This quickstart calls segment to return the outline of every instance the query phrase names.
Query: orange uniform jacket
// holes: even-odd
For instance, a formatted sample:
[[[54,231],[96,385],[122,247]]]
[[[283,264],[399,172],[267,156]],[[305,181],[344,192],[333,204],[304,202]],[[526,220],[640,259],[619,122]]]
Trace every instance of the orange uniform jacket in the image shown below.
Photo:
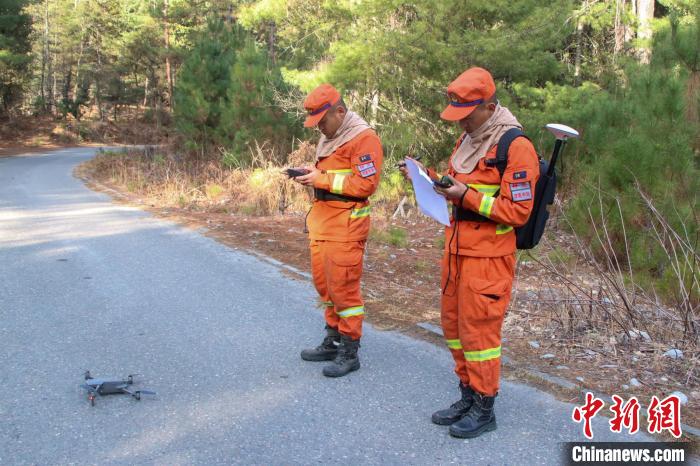
[[[321,159],[316,163],[316,167],[324,172],[315,180],[314,187],[343,195],[367,199],[378,187],[383,161],[383,151],[380,140],[373,130],[368,129],[340,147],[329,156]],[[309,239],[315,240],[349,242],[366,240],[370,225],[370,209],[369,202],[322,201],[315,200],[308,217]]]
[[[496,166],[487,166],[486,160],[496,158],[497,145],[493,146],[484,158],[480,159],[475,169],[469,174],[456,173],[450,160],[449,175],[470,186],[462,202],[462,207],[481,214],[494,222],[461,221],[458,229],[453,239],[454,220],[446,230],[445,247],[450,253],[475,257],[499,257],[513,254],[517,248],[514,228],[523,225],[527,220],[533,207],[535,186],[539,177],[539,160],[532,143],[524,137],[518,137],[511,143],[508,153],[508,163],[502,178]],[[454,150],[458,148],[464,136],[458,140]],[[431,177],[438,176],[431,170]],[[459,199],[452,202],[457,205]],[[499,188],[498,195],[494,196]]]

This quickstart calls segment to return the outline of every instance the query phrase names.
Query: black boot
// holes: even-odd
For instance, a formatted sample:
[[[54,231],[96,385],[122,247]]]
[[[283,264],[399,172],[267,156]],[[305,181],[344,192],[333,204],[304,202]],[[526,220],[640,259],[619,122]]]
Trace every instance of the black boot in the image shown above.
[[[360,363],[357,353],[360,346],[360,340],[353,340],[349,337],[345,335],[342,335],[340,344],[337,355],[333,362],[329,365],[323,368],[323,375],[330,377],[340,377],[345,375],[360,368]]]
[[[337,329],[330,327],[326,325],[327,334],[322,343],[314,349],[304,349],[301,353],[301,359],[308,361],[330,361],[335,359],[337,355],[341,336]]]
[[[479,436],[483,433],[497,429],[494,406],[496,396],[491,397],[478,394],[474,392],[473,401],[473,405],[464,417],[450,426],[449,431],[450,435],[460,438],[474,438]]]
[[[475,393],[471,388],[460,383],[459,386],[462,395],[461,399],[454,403],[448,408],[435,412],[432,416],[432,422],[439,425],[450,425],[458,421],[467,414],[473,403],[473,394]]]

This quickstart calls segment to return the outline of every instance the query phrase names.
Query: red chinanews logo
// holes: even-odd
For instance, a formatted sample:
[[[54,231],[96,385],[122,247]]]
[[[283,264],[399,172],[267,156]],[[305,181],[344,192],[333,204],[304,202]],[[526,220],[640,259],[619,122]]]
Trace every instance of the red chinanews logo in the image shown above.
[[[680,398],[675,395],[671,395],[662,400],[653,395],[647,411],[647,432],[652,433],[660,433],[665,430],[669,431],[674,437],[679,438],[682,434],[680,419]],[[623,428],[628,430],[631,435],[638,432],[640,428],[639,414],[641,406],[636,397],[632,397],[626,402],[617,395],[612,395],[613,404],[610,408],[614,417],[609,421],[610,431],[618,433],[622,432]],[[589,439],[593,439],[592,420],[605,405],[604,401],[587,392],[584,405],[575,407],[572,413],[572,419],[578,423],[583,422],[583,433]]]

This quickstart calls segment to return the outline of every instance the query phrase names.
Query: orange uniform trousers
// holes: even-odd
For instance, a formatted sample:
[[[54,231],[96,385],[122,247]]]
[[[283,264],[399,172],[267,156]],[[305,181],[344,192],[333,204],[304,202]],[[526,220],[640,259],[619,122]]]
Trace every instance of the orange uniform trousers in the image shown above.
[[[360,284],[363,266],[363,257],[365,245],[365,241],[338,242],[334,241],[311,240],[310,245],[313,282],[318,293],[322,304],[325,308],[325,318],[328,326],[336,329],[343,335],[348,336],[354,340],[360,339],[362,332],[362,324],[364,316],[364,304],[360,290]]]
[[[463,384],[486,396],[495,396],[499,388],[501,353],[501,330],[506,310],[510,300],[516,260],[514,254],[500,257],[473,257],[446,253],[442,263],[442,281],[441,316],[442,326],[447,345],[455,361],[455,372]]]

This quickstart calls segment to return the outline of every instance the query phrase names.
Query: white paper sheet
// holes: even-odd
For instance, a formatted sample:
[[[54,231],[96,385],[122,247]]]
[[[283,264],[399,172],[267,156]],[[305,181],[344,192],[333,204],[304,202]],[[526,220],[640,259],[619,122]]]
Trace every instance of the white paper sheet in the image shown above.
[[[448,208],[446,199],[433,189],[433,184],[429,176],[418,167],[412,159],[406,159],[406,165],[412,182],[417,204],[420,209],[425,215],[434,219],[440,223],[447,226],[450,225]]]

